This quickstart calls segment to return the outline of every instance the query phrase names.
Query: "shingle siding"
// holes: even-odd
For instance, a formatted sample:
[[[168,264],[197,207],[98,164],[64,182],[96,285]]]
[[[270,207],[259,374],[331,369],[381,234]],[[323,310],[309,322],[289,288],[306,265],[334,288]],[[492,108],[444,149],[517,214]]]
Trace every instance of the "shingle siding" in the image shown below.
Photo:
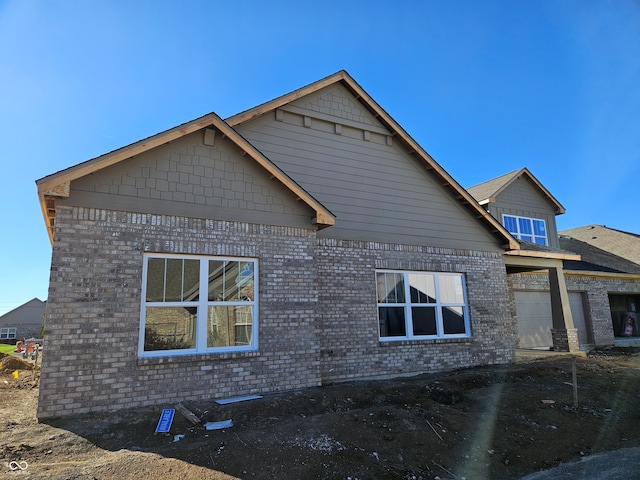
[[[111,209],[141,213],[152,212],[168,215],[213,217],[233,221],[299,226],[307,226],[313,212],[293,195],[271,179],[265,170],[245,155],[227,139],[218,138],[213,146],[204,146],[203,141],[203,132],[199,131],[118,164],[71,182],[71,194],[69,198],[58,200],[58,204],[96,208],[107,206]]]

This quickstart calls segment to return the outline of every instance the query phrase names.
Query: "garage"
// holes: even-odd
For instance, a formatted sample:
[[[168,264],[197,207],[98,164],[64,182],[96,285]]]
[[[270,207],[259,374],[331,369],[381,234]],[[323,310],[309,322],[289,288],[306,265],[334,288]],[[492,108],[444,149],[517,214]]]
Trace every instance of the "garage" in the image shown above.
[[[578,336],[578,341],[581,346],[592,343],[590,335],[590,330],[587,317],[585,313],[586,312],[585,305],[585,295],[581,292],[569,292],[569,300],[574,326],[577,330]]]
[[[554,345],[551,333],[552,326],[552,314],[550,294],[548,291],[516,291],[515,295],[518,325],[518,348],[531,349],[549,349]],[[589,343],[589,331],[584,306],[584,295],[580,292],[569,292],[569,299],[574,325],[578,332],[578,341],[581,346]]]
[[[552,323],[552,315],[550,295],[547,291],[516,291],[515,295],[518,325],[518,348],[531,349],[549,349],[553,346],[553,342],[551,333]]]

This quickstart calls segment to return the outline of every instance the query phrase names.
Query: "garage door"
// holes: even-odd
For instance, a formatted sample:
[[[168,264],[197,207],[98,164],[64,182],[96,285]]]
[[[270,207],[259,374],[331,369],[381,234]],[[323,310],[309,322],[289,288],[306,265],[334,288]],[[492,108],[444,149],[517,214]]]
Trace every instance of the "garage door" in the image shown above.
[[[550,296],[549,292],[534,292],[516,291],[515,293],[518,327],[518,344],[519,348],[549,348],[553,346],[551,331],[552,325],[552,314]]]
[[[575,329],[577,329],[579,345],[589,344],[589,329],[587,328],[587,324],[585,316],[584,299],[584,295],[579,292],[570,292],[569,296],[570,306]]]

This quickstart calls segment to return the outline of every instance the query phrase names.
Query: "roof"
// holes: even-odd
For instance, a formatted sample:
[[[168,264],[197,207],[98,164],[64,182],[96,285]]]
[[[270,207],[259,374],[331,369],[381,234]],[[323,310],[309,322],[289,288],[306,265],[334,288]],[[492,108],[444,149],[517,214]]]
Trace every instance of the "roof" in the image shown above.
[[[225,119],[228,124],[233,127],[265,114],[272,112],[281,107],[300,98],[318,91],[333,84],[340,83],[355,96],[357,100],[389,130],[394,138],[394,142],[398,141],[405,145],[409,152],[422,162],[431,173],[436,176],[442,185],[452,193],[454,197],[470,211],[472,215],[479,219],[502,243],[506,249],[519,249],[519,244],[499,222],[481,206],[469,192],[463,188],[377,103],[367,93],[344,69],[320,80]]]
[[[214,127],[248,154],[299,198],[317,212],[314,221],[320,228],[335,225],[335,216],[238,133],[233,127],[335,83],[340,83],[350,91],[368,111],[372,113],[392,134],[395,138],[405,145],[409,152],[423,162],[426,167],[454,197],[494,234],[506,250],[519,250],[519,244],[499,222],[477,203],[475,199],[463,188],[381,107],[361,88],[346,71],[342,70],[334,74],[319,80],[306,86],[223,120],[213,112],[142,140],[45,177],[36,181],[42,210],[51,242],[53,238],[53,227],[55,220],[55,199],[69,196],[70,182],[77,179],[194,132],[209,127]]]
[[[202,129],[213,127],[219,131],[271,174],[272,178],[279,180],[284,186],[316,212],[314,223],[321,228],[330,226],[335,223],[335,216],[325,207],[232,128],[214,112],[203,116],[129,145],[37,180],[38,193],[49,236],[52,242],[55,217],[55,199],[69,196],[70,182],[123,161],[137,155]]]
[[[640,235],[607,227],[604,225],[588,225],[586,226],[565,230],[558,234],[570,237],[583,242],[604,251],[634,263],[640,264]]]
[[[47,301],[43,301],[36,297],[11,310],[2,315],[0,315],[0,319],[8,318],[17,312],[29,308],[40,308],[44,310]]]
[[[527,168],[522,168],[493,179],[471,187],[467,191],[482,205],[495,202],[498,195],[518,179],[525,176],[553,205],[556,215],[565,213],[565,209],[560,203],[537,179]]]
[[[562,248],[580,254],[582,259],[581,261],[564,261],[564,270],[584,271],[614,273],[640,274],[640,265],[636,263],[601,249],[590,244],[566,235],[560,235],[559,240]]]

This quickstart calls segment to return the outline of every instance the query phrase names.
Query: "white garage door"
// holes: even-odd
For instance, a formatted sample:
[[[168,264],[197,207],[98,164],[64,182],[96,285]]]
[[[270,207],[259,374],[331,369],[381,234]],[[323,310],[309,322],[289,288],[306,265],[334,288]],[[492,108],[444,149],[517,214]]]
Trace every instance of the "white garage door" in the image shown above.
[[[551,332],[552,324],[552,314],[550,296],[549,292],[534,292],[516,291],[515,293],[518,327],[518,344],[519,348],[550,348],[553,344]]]
[[[589,338],[589,332],[585,316],[584,301],[584,297],[582,293],[578,292],[570,292],[569,297],[570,305],[574,326],[577,329],[579,345],[584,345],[590,343]]]

